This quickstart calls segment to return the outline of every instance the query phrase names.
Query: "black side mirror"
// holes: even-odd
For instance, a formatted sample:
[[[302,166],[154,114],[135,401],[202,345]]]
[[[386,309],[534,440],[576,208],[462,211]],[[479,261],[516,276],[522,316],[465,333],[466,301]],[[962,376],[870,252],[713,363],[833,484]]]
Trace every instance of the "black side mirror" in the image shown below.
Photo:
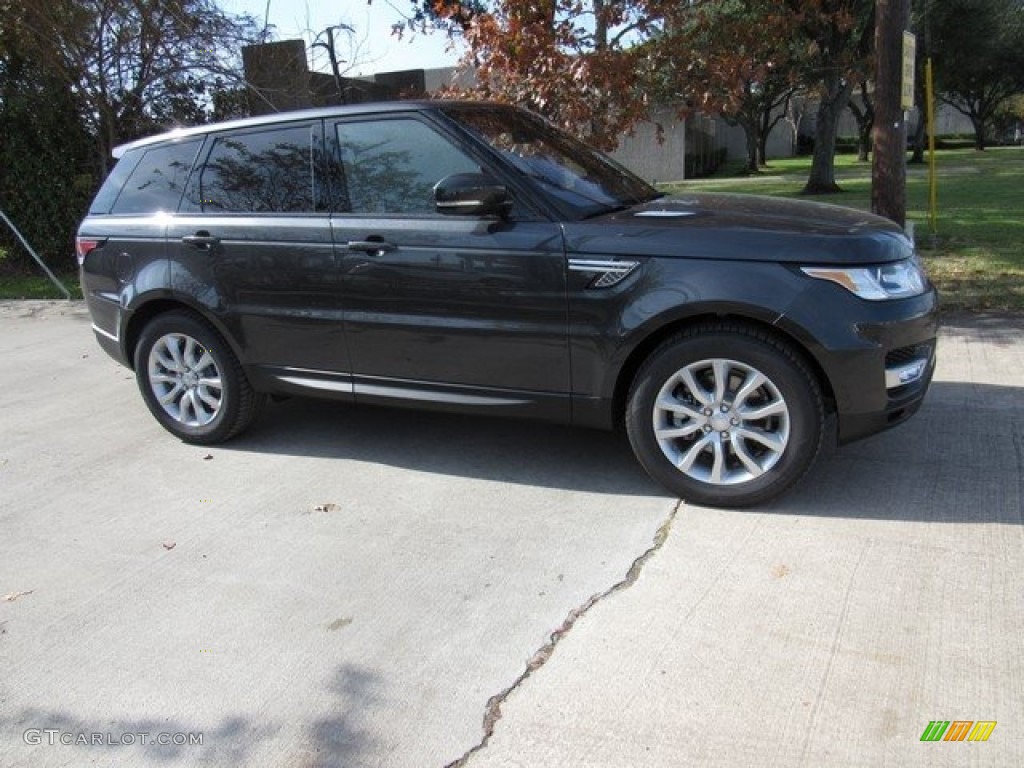
[[[506,216],[512,208],[512,200],[506,187],[488,174],[472,174],[466,173],[447,176],[436,184],[433,191],[436,209],[440,213],[450,215],[483,216],[489,215]]]

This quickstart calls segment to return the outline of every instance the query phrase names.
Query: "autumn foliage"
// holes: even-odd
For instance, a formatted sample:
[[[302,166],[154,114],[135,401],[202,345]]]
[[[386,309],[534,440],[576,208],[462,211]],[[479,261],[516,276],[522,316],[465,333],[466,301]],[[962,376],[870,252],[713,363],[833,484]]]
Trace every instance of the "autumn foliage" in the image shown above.
[[[469,50],[467,63],[474,68],[477,84],[472,90],[449,88],[446,97],[473,96],[529,107],[602,148],[613,148],[621,134],[647,115],[651,104],[650,90],[642,77],[644,50],[635,44],[647,38],[661,17],[657,3],[599,0],[572,2],[564,0],[511,0],[491,4],[489,9],[470,13],[462,3],[434,2],[434,13],[441,19],[457,20]]]

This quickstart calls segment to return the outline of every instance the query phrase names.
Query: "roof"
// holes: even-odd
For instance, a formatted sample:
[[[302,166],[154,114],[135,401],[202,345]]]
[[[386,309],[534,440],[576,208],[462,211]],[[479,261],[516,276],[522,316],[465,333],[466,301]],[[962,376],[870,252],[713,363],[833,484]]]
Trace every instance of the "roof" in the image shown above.
[[[265,126],[297,121],[356,115],[435,110],[441,107],[462,106],[484,106],[509,109],[508,105],[482,101],[408,100],[325,107],[282,112],[209,124],[178,128],[117,146],[111,154],[118,159],[130,150],[150,145],[218,132],[243,128]]]

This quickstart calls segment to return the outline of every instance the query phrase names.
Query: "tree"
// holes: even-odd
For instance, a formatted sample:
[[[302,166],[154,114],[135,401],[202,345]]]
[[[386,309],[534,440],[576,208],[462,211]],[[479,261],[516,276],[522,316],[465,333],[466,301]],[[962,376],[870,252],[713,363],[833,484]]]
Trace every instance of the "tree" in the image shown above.
[[[926,4],[923,17],[927,30],[929,53],[933,57],[940,99],[970,119],[975,133],[975,147],[984,151],[993,120],[1014,96],[1024,91],[1024,5],[1018,0],[934,0]]]
[[[241,79],[237,56],[241,45],[257,40],[256,22],[247,17],[231,17],[220,10],[213,0],[50,0],[25,6],[24,23],[33,58],[46,66],[75,95],[84,124],[95,138],[97,165],[105,169],[114,145],[151,132],[176,121],[197,122],[209,98],[208,83],[218,76],[235,82]]]
[[[756,173],[765,162],[768,137],[775,126],[785,118],[790,101],[798,87],[796,75],[799,50],[792,40],[793,14],[773,0],[722,0],[693,6],[678,4],[666,23],[666,33],[655,38],[651,47],[658,62],[657,70],[665,82],[658,94],[670,101],[692,101],[706,111],[720,114],[728,124],[742,127],[746,141],[746,172]]]
[[[22,20],[23,8],[5,0],[0,0],[0,208],[6,212],[41,256],[59,271],[71,269],[74,229],[94,190],[96,179],[91,162],[91,138],[81,124],[75,100],[67,85],[28,55]],[[6,243],[7,258],[0,264],[0,269],[20,271],[32,267],[31,257],[13,239],[4,226],[0,225],[0,242]]]
[[[621,134],[649,113],[649,95],[642,79],[642,57],[635,43],[649,35],[660,17],[651,4],[634,0],[499,0],[488,5],[436,2],[429,9],[438,19],[460,30],[468,49],[464,64],[475,69],[476,85],[469,91],[474,96],[525,105],[603,149],[615,147]],[[464,89],[448,89],[448,96],[468,95]]]
[[[785,0],[785,4],[795,15],[797,25],[794,30],[805,44],[804,71],[805,83],[814,90],[819,100],[816,116],[814,149],[809,177],[803,190],[805,194],[826,194],[840,191],[835,181],[834,162],[836,136],[840,116],[846,108],[859,73],[863,72],[871,49],[874,30],[874,0]]]
[[[875,111],[872,97],[867,79],[861,79],[858,86],[859,92],[859,100],[851,98],[848,104],[848,108],[855,118],[858,128],[858,162],[868,162],[872,141],[872,130],[875,119]]]

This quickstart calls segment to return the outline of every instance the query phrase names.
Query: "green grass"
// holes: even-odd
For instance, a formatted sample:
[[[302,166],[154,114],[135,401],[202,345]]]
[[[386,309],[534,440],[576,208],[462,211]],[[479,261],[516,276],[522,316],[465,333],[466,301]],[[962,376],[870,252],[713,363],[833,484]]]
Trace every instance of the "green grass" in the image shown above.
[[[64,294],[55,287],[45,276],[39,277],[24,275],[11,276],[5,275],[0,278],[0,300],[11,299],[65,299]],[[81,291],[75,275],[57,275],[60,280],[70,292],[73,299],[82,299]]]
[[[928,166],[909,165],[907,187],[908,221],[914,222],[919,249],[930,275],[942,294],[944,308],[974,311],[1002,310],[1024,312],[1024,148],[1007,147],[978,152],[971,149],[942,151],[937,154],[938,184],[938,209],[936,233],[930,233],[928,218]],[[707,190],[799,197],[809,170],[810,158],[775,159],[759,176],[735,176],[735,165],[708,179],[661,185],[668,192]],[[838,155],[836,161],[837,180],[842,193],[805,198],[866,210],[870,210],[870,163],[857,163],[854,155]]]

